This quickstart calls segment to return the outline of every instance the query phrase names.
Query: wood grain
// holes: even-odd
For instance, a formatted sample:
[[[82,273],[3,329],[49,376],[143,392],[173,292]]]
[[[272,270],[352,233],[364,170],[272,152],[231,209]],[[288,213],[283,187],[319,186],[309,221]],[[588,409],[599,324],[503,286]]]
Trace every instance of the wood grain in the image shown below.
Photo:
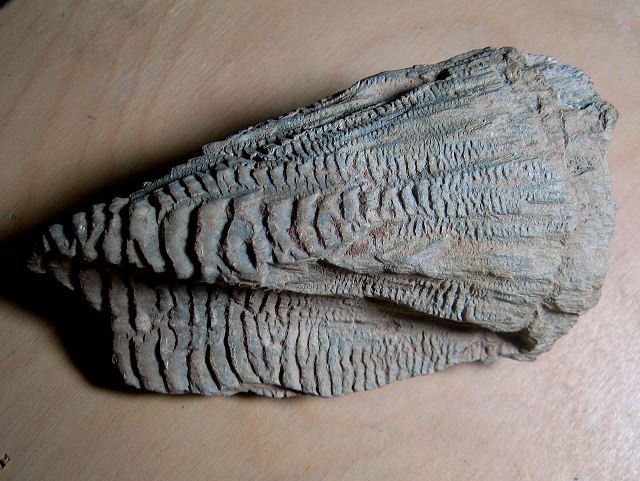
[[[472,365],[335,400],[168,397],[127,393],[113,388],[102,356],[106,330],[88,309],[73,308],[71,298],[8,268],[3,275],[0,324],[0,461],[8,454],[0,479],[54,479],[432,479],[631,480],[640,478],[640,329],[638,325],[640,284],[639,226],[640,148],[640,5],[636,2],[409,2],[270,2],[13,0],[0,10],[0,158],[3,168],[0,201],[0,238],[7,242],[22,232],[48,220],[112,184],[197,152],[201,144],[313,101],[378,71],[441,60],[461,52],[488,45],[512,45],[524,51],[552,55],[589,73],[601,95],[616,106],[621,113],[609,154],[618,213],[611,267],[600,302],[551,351],[532,364],[501,361],[492,366]],[[37,287],[38,295],[25,296],[27,287]],[[4,249],[2,257],[12,259],[12,252]]]

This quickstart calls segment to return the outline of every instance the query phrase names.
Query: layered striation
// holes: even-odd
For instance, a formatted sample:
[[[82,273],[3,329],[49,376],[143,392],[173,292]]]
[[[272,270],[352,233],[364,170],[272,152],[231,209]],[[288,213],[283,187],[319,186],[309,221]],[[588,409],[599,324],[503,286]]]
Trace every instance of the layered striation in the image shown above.
[[[112,319],[115,361],[128,384],[160,392],[232,393],[245,391],[278,396],[301,392],[329,396],[377,387],[398,379],[432,372],[453,364],[502,356],[533,360],[576,322],[577,316],[597,302],[606,271],[615,213],[605,155],[617,115],[615,109],[599,97],[584,72],[546,57],[526,55],[507,48],[473,51],[442,63],[383,73],[363,80],[341,93],[204,147],[202,154],[131,195],[95,205],[50,228],[43,235],[29,264],[34,270],[50,273]]]

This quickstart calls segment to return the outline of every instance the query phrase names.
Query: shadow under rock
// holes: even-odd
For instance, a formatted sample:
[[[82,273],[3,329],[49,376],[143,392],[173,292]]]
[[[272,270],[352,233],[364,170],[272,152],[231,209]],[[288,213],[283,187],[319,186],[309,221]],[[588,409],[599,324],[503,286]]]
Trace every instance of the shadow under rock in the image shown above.
[[[26,263],[31,247],[31,236],[23,235],[17,238],[0,243],[0,261],[3,268],[3,275],[0,281],[0,296],[5,298],[33,312],[51,324],[70,359],[90,383],[96,386],[121,392],[139,392],[125,385],[112,361],[112,336],[108,319],[84,303],[77,294],[60,285],[48,276],[33,273],[27,270]]]

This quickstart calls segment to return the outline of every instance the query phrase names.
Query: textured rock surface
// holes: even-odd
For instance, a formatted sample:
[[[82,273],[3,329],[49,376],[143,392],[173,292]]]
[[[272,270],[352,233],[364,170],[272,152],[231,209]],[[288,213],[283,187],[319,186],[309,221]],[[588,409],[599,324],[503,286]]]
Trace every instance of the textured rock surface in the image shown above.
[[[170,175],[149,184],[131,196],[96,205],[48,228],[29,263],[32,269],[50,273],[111,317],[115,361],[128,384],[159,392],[233,393],[246,391],[277,396],[301,392],[329,396],[378,387],[398,379],[432,372],[454,364],[503,356],[527,360],[544,351],[573,325],[578,315],[596,303],[606,271],[615,213],[605,155],[617,112],[597,95],[585,73],[547,57],[524,55],[512,49],[487,49],[464,54],[439,64],[383,73],[363,80],[339,94],[204,147],[203,155],[173,169]]]

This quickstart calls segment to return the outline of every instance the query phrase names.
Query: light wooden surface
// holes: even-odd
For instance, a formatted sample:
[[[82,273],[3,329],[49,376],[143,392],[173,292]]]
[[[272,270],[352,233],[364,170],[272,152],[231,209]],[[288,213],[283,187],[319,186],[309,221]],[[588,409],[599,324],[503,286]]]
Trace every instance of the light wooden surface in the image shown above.
[[[336,400],[173,397],[124,392],[113,386],[109,372],[108,332],[100,318],[75,305],[75,299],[4,267],[0,311],[0,459],[9,455],[0,480],[244,479],[257,480],[425,479],[430,480],[640,480],[640,155],[640,1],[439,1],[435,2],[321,1],[115,1],[13,0],[0,10],[0,237],[4,241],[85,200],[90,194],[156,166],[197,153],[200,145],[340,90],[363,76],[419,63],[432,63],[474,48],[506,45],[553,56],[587,70],[601,95],[619,108],[620,116],[609,158],[619,210],[610,272],[599,305],[582,318],[577,326],[534,364],[502,360],[492,366],[470,365]]]

